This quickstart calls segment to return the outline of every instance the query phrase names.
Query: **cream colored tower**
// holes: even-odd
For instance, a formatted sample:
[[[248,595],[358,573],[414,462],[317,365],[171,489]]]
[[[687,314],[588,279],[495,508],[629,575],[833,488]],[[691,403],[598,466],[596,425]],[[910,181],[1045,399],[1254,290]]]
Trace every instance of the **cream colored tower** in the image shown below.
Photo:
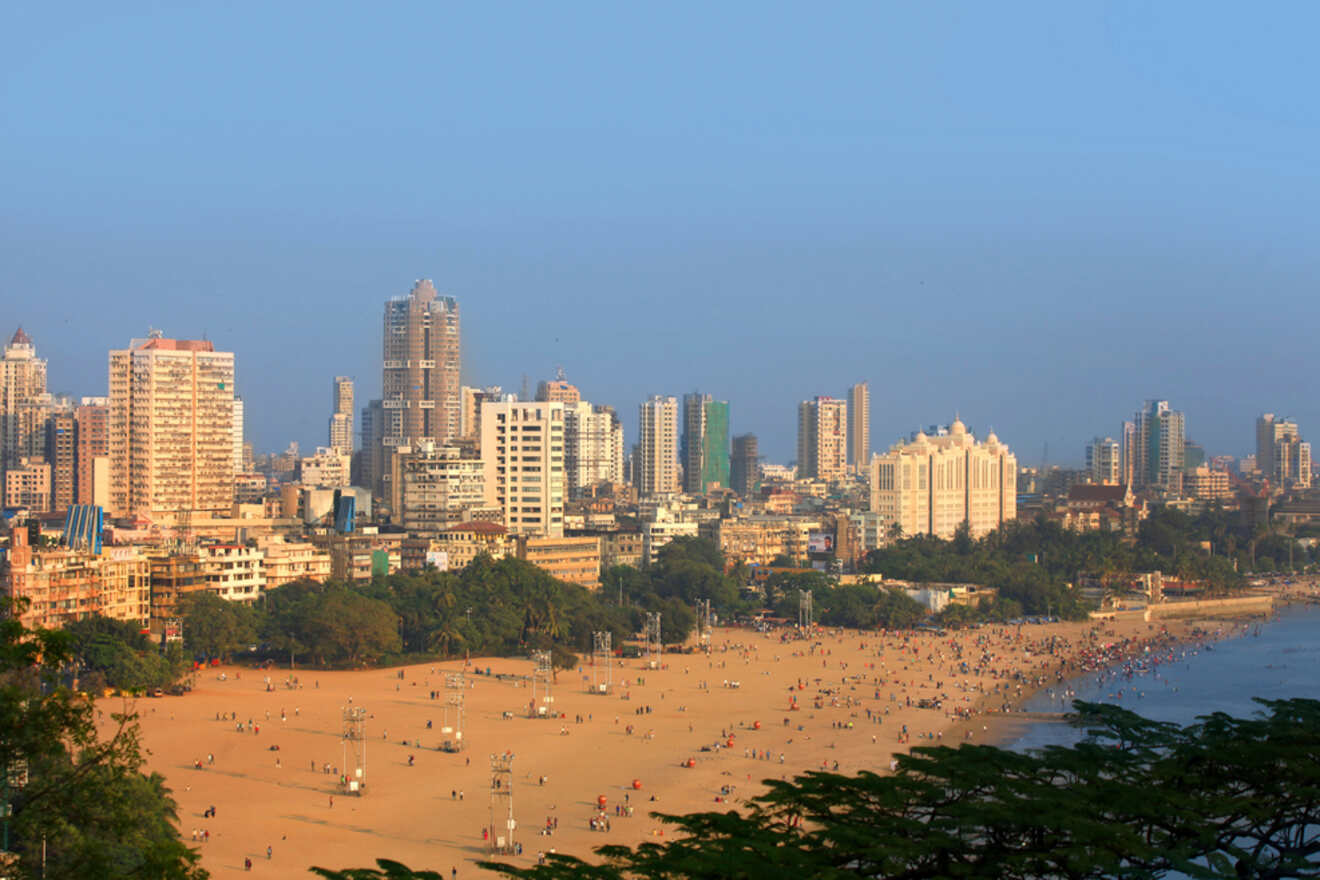
[[[798,478],[840,481],[846,474],[848,415],[845,401],[828,397],[817,397],[813,400],[801,402],[799,406],[798,445]]]
[[[116,516],[137,516],[160,522],[174,522],[180,513],[201,511],[230,512],[234,494],[234,353],[215,351],[211,341],[165,339],[156,334],[148,339],[133,341],[127,349],[109,352],[109,454],[111,467],[110,514]]]
[[[886,531],[896,524],[905,537],[929,533],[945,539],[953,537],[959,525],[966,520],[974,537],[982,536],[1016,517],[1016,458],[993,432],[980,444],[960,420],[955,420],[946,434],[930,437],[920,431],[912,442],[896,444],[887,453],[871,458],[870,510],[881,515]]]
[[[678,467],[678,401],[674,396],[665,397],[656,395],[650,398],[639,407],[639,438],[637,452],[640,459],[637,469],[639,480],[638,491],[641,496],[646,497],[667,493],[674,493],[679,490]]]
[[[44,452],[44,422],[49,413],[49,399],[47,393],[47,366],[45,360],[37,358],[33,342],[21,327],[13,334],[0,363],[0,476],[10,467],[17,467],[21,458],[42,456]]]
[[[564,404],[557,402],[506,402],[483,402],[481,410],[481,458],[484,464],[486,503],[504,510],[505,525],[509,533],[562,538],[565,489],[564,458]]]

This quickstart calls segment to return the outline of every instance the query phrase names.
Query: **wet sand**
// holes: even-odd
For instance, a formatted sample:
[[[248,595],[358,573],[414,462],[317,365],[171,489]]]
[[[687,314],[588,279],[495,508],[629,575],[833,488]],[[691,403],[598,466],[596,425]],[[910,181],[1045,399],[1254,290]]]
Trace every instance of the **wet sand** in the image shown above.
[[[589,694],[590,666],[558,673],[552,708],[565,718],[530,718],[530,660],[474,660],[467,668],[465,751],[439,751],[445,715],[445,671],[464,671],[463,661],[347,672],[223,667],[200,671],[192,694],[136,701],[151,769],[163,773],[177,800],[183,838],[210,833],[195,844],[214,877],[225,877],[252,858],[254,874],[306,877],[309,865],[337,868],[370,866],[381,856],[422,868],[475,876],[474,860],[489,855],[482,831],[491,824],[491,754],[511,753],[520,855],[507,860],[528,865],[549,848],[586,857],[598,845],[662,840],[663,825],[646,815],[730,808],[761,790],[760,779],[787,778],[811,769],[886,771],[893,755],[922,744],[1002,741],[1023,723],[1000,710],[1015,707],[1035,690],[1081,671],[1069,658],[1100,662],[1099,645],[1154,637],[1160,628],[1142,622],[1108,622],[979,628],[941,634],[822,632],[800,642],[740,629],[716,630],[711,654],[665,655],[660,669],[646,669],[646,660],[614,660],[612,693]],[[346,770],[342,713],[349,700],[366,711],[366,793],[345,794],[336,775]],[[588,828],[603,794],[608,832]],[[918,708],[919,700],[939,698],[941,708]],[[1170,633],[1185,635],[1188,624],[1169,624]],[[505,679],[472,674],[488,667]],[[548,820],[558,823],[553,835],[542,834]],[[633,816],[615,814],[624,805],[633,807]]]

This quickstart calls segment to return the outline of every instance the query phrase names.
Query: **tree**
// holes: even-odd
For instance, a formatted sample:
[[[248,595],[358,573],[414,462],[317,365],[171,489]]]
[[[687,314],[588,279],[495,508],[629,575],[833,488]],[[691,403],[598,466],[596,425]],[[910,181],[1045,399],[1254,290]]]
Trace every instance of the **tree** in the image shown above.
[[[180,610],[183,620],[185,644],[195,655],[226,660],[253,642],[256,636],[256,615],[251,607],[223,599],[208,589],[185,595],[180,601]]]
[[[174,803],[159,774],[143,775],[144,762],[135,715],[125,712],[112,715],[118,727],[105,739],[97,733],[95,701],[62,684],[64,667],[73,660],[68,632],[25,629],[14,615],[0,621],[0,772],[23,783],[3,795],[13,808],[4,830],[18,861],[5,876],[20,878],[52,877],[157,878],[175,880],[200,880],[208,875],[198,867],[198,855],[186,847],[177,833]]]

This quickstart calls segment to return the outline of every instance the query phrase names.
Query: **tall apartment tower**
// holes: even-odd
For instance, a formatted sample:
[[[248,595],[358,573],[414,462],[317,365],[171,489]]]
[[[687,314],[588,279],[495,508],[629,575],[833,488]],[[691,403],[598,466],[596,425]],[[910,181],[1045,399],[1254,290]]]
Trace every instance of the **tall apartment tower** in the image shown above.
[[[45,360],[37,358],[34,343],[20,326],[12,336],[0,362],[0,479],[9,467],[18,467],[21,458],[44,456],[44,425],[49,412],[47,389],[47,366]]]
[[[50,465],[51,481],[51,495],[49,511],[63,513],[76,501],[76,422],[72,411],[52,413],[46,424],[46,461]]]
[[[382,400],[370,400],[360,412],[361,447],[356,457],[357,471],[353,478],[354,484],[369,488],[376,497],[383,497],[383,476],[386,468],[384,438],[385,412]]]
[[[681,441],[681,457],[684,465],[683,476],[683,491],[692,494],[702,494],[714,488],[729,486],[729,404],[725,401],[716,401],[708,394],[693,392],[683,397],[683,431]]]
[[[529,402],[510,401],[482,403],[480,450],[484,469],[485,503],[503,510],[505,526],[510,533],[547,537],[563,537],[564,477],[564,405],[558,402]]]
[[[232,447],[233,473],[243,473],[244,453],[245,420],[244,413],[244,403],[241,397],[235,395],[233,399],[232,432]]]
[[[1311,478],[1310,444],[1303,442],[1297,423],[1289,419],[1278,419],[1271,413],[1264,413],[1256,421],[1256,463],[1261,473],[1274,486],[1282,488],[1310,488]]]
[[[592,404],[586,401],[564,404],[565,485],[570,498],[581,496],[583,489],[605,482],[618,484],[624,482],[623,443],[623,431],[621,421],[612,407]]]
[[[759,464],[758,441],[755,434],[746,434],[733,437],[730,473],[730,486],[739,495],[747,499],[759,489]]]
[[[108,429],[109,403],[106,397],[84,397],[74,411],[76,426],[76,504],[105,506],[108,501],[109,434]]]
[[[1156,488],[1173,495],[1181,494],[1185,447],[1185,418],[1182,412],[1171,410],[1168,401],[1150,399],[1136,414],[1134,419],[1133,466],[1133,484],[1135,488]]]
[[[110,513],[115,516],[137,516],[156,521],[174,520],[180,513],[196,511],[230,511],[234,495],[234,353],[216,351],[211,341],[166,339],[155,333],[150,338],[133,340],[128,348],[109,352],[109,400]]]
[[[1108,437],[1102,438],[1096,437],[1086,447],[1085,467],[1092,483],[1104,485],[1119,485],[1122,477],[1122,448],[1120,443]]]
[[[1121,441],[1121,484],[1130,487],[1135,487],[1136,426],[1134,421],[1125,421],[1122,426]]]
[[[635,465],[636,483],[640,497],[646,497],[678,491],[678,439],[677,435],[678,403],[676,397],[654,395],[639,406],[639,432]]]
[[[848,419],[845,401],[829,397],[817,397],[813,400],[800,402],[799,409],[797,446],[798,477],[831,481],[841,480],[846,472],[847,428]]]
[[[419,280],[407,296],[385,302],[383,342],[383,405],[386,416],[383,435],[385,447],[415,445],[428,440],[440,445],[459,437],[461,413],[460,384],[460,314],[456,298],[439,295],[430,280]]]
[[[848,460],[856,473],[864,473],[868,471],[870,452],[870,442],[869,383],[861,382],[850,387],[848,394]]]
[[[353,452],[354,384],[351,378],[340,376],[333,379],[332,392],[332,411],[329,422],[328,439],[330,448],[349,453]]]

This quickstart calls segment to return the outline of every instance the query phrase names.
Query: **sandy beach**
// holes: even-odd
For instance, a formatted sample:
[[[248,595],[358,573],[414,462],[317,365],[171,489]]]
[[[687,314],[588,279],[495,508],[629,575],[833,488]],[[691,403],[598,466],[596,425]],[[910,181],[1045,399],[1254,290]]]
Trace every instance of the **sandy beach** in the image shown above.
[[[551,848],[587,857],[597,845],[661,840],[662,826],[647,813],[726,809],[759,792],[763,778],[788,778],[811,769],[886,771],[894,754],[921,744],[998,741],[1023,722],[1001,710],[1015,707],[1032,692],[1158,639],[1184,638],[1195,624],[1104,621],[912,633],[820,632],[803,641],[741,629],[717,629],[710,654],[666,654],[660,669],[647,669],[645,660],[614,660],[612,693],[590,694],[591,667],[560,671],[552,692],[557,718],[530,718],[530,659],[497,659],[344,672],[224,667],[202,670],[190,695],[137,700],[150,769],[163,773],[178,802],[181,834],[198,848],[214,877],[244,870],[245,859],[266,876],[308,876],[307,867],[362,867],[386,856],[417,867],[475,876],[474,860],[489,854],[482,832],[491,824],[491,754],[513,754],[514,803],[522,854],[507,859],[526,865]],[[360,796],[344,793],[337,775],[344,771],[343,708],[350,705],[366,710],[366,791]],[[440,751],[446,696],[444,672],[466,671],[465,751]],[[939,709],[919,705],[939,699]]]

